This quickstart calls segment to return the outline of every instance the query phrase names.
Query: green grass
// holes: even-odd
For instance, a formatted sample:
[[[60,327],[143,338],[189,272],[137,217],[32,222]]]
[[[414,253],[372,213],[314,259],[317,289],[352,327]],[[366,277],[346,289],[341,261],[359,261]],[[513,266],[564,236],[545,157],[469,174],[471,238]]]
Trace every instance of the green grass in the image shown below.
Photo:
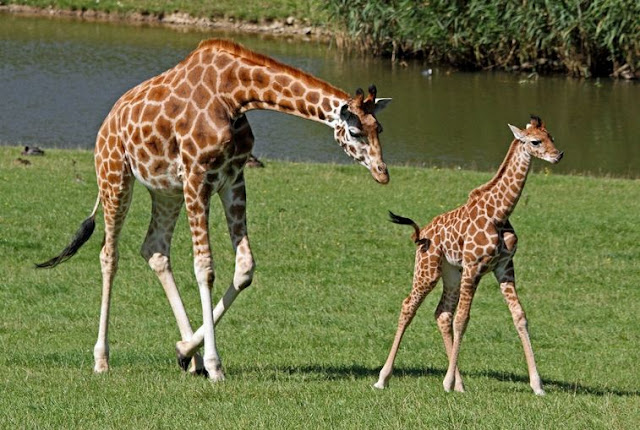
[[[405,337],[389,389],[377,392],[371,388],[388,353],[401,303],[411,287],[414,248],[409,229],[385,221],[387,208],[425,224],[435,215],[463,203],[469,190],[492,177],[492,173],[391,166],[391,184],[377,186],[362,167],[268,162],[265,169],[247,171],[250,233],[258,267],[253,285],[240,296],[216,331],[228,381],[218,384],[182,374],[174,362],[173,346],[179,335],[161,286],[138,252],[150,216],[147,191],[138,186],[121,241],[119,272],[115,283],[111,321],[111,373],[92,375],[92,350],[97,331],[100,295],[99,250],[103,224],[100,218],[94,236],[72,260],[53,270],[37,271],[32,266],[60,251],[92,208],[97,193],[90,152],[52,150],[26,167],[15,162],[21,149],[1,147],[0,162],[0,428],[361,428],[630,429],[640,421],[640,334],[636,317],[640,312],[638,224],[640,188],[635,180],[533,174],[512,220],[520,239],[516,267],[520,296],[528,314],[533,344],[547,396],[535,397],[529,387],[522,349],[495,281],[486,276],[478,291],[459,360],[468,392],[445,394],[441,384],[446,368],[442,342],[432,317],[440,288],[427,298]],[[194,326],[200,319],[187,226],[183,213],[176,232],[172,259],[177,281]],[[212,241],[217,267],[216,296],[230,281],[233,260],[217,200],[212,209]]]

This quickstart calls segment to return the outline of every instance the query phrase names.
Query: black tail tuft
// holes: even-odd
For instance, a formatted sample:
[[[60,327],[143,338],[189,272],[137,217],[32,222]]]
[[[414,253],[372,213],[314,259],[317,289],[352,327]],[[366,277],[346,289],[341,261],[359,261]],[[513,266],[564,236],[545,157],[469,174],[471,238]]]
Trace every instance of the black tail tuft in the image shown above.
[[[413,220],[397,215],[390,211],[389,212],[390,221],[397,224],[408,225],[414,225],[415,223]]]
[[[43,263],[35,264],[36,268],[52,268],[72,257],[79,249],[91,236],[95,227],[95,214],[84,220],[84,221],[69,245],[57,256]]]
[[[397,215],[390,211],[389,212],[390,221],[397,224],[408,225],[412,226],[414,229],[414,233],[412,234],[412,238],[417,245],[422,246],[428,248],[429,244],[429,240],[427,239],[420,239],[420,227],[411,219],[407,218]],[[426,240],[426,244],[424,241]]]

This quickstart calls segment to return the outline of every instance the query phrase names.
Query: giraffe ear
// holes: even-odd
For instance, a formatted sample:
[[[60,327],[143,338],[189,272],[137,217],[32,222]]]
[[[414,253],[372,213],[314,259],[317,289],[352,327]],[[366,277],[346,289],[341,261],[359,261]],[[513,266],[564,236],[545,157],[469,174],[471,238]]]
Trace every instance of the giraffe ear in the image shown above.
[[[340,118],[345,121],[347,121],[351,115],[351,113],[349,110],[348,104],[346,103],[342,105],[340,112]]]
[[[516,139],[522,142],[524,142],[525,138],[525,135],[523,131],[516,127],[510,124],[508,124],[508,125],[511,130],[513,134]]]
[[[392,100],[391,98],[376,98],[375,101],[374,114],[379,112],[386,108],[387,106]]]

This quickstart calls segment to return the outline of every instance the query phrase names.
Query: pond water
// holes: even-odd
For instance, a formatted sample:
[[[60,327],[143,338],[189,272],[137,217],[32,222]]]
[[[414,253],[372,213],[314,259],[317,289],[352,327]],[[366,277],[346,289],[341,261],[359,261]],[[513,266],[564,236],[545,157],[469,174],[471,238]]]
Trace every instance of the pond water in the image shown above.
[[[487,170],[497,168],[512,138],[507,123],[523,127],[531,112],[544,118],[559,148],[565,151],[563,162],[551,168],[552,172],[640,177],[640,84],[608,80],[579,80],[562,77],[531,77],[493,72],[464,73],[431,66],[422,62],[410,62],[404,67],[383,59],[373,59],[342,53],[333,47],[313,42],[261,36],[178,30],[159,27],[83,22],[73,20],[18,17],[0,13],[0,145],[37,145],[43,148],[93,148],[97,129],[115,101],[130,87],[171,67],[184,58],[205,37],[226,37],[313,74],[351,93],[357,88],[376,83],[380,97],[393,97],[394,102],[378,117],[386,130],[381,137],[386,161],[390,164],[433,165]],[[256,139],[255,154],[260,157],[321,162],[348,162],[326,126],[275,112],[253,111],[248,114]],[[534,167],[540,169],[551,165],[539,162]]]

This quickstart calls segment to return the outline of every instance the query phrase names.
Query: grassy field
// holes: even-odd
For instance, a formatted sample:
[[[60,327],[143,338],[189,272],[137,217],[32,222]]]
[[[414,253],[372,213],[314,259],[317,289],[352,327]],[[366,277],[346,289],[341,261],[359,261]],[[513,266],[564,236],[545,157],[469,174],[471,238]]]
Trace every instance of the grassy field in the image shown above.
[[[258,266],[253,286],[243,293],[218,327],[218,343],[228,380],[220,384],[182,374],[174,362],[174,343],[179,335],[161,286],[138,252],[149,218],[149,198],[144,188],[138,187],[122,238],[120,267],[114,291],[111,321],[111,373],[92,375],[92,350],[97,332],[100,294],[99,250],[103,223],[99,218],[96,234],[72,260],[54,270],[36,271],[32,265],[60,251],[92,208],[97,193],[90,152],[51,150],[27,166],[16,162],[21,149],[1,147],[0,162],[0,428],[334,428],[631,429],[640,421],[640,291],[638,214],[640,210],[640,185],[632,180],[533,174],[512,220],[520,238],[516,267],[521,299],[528,313],[533,344],[547,396],[537,397],[530,391],[522,349],[495,280],[485,277],[478,291],[459,361],[468,393],[444,393],[441,383],[447,367],[442,342],[432,317],[440,288],[428,297],[405,337],[388,390],[372,390],[394,334],[401,301],[410,290],[414,249],[408,228],[386,222],[388,208],[425,224],[435,215],[463,203],[469,190],[492,177],[492,173],[392,166],[389,186],[376,185],[362,167],[268,162],[265,169],[247,171],[250,232]],[[174,240],[173,267],[194,326],[200,319],[187,226],[183,213]],[[232,256],[217,200],[212,210],[212,240],[217,266],[216,295],[224,289],[232,274]]]

